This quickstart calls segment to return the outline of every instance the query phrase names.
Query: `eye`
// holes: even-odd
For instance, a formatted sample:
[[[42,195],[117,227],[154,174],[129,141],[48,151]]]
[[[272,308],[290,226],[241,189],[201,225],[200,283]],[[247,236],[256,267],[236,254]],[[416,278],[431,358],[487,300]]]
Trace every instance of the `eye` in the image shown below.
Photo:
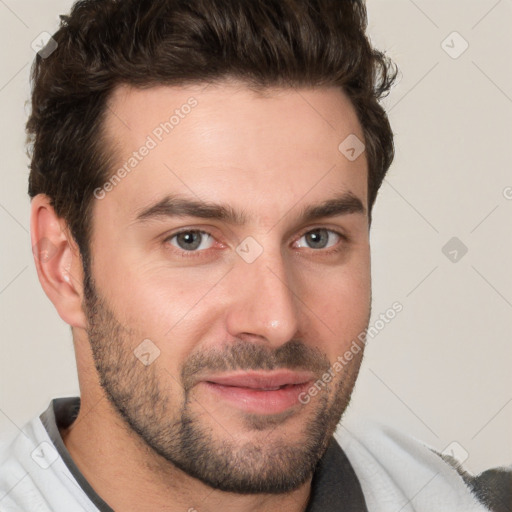
[[[315,249],[324,249],[329,248],[337,244],[343,237],[341,234],[335,231],[324,228],[316,228],[318,229],[311,230],[306,233],[297,241],[298,247],[303,247]],[[299,242],[303,239],[305,239],[307,245],[304,245]]]
[[[182,231],[171,236],[166,240],[172,245],[184,251],[191,252],[200,252],[197,250],[204,250],[212,247],[214,240],[213,236],[204,231],[196,230],[188,230],[186,231]]]

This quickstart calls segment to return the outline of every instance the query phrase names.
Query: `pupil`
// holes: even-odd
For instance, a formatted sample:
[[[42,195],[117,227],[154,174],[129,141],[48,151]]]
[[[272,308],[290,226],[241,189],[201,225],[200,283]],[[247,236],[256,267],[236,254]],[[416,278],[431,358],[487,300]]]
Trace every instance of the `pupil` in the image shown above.
[[[192,250],[197,248],[200,244],[200,234],[196,232],[187,232],[181,233],[178,237],[178,242],[181,247],[186,250]],[[181,242],[184,242],[185,247],[184,248]]]
[[[314,248],[320,248],[324,247],[327,242],[327,235],[325,231],[326,230],[316,230],[309,233],[310,240],[311,244]]]

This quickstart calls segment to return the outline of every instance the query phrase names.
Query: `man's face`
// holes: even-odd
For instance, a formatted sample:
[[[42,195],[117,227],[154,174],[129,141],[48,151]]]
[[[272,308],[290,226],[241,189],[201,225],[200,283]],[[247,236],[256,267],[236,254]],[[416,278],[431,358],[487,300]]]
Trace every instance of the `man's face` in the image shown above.
[[[109,104],[105,128],[117,169],[125,167],[114,184],[96,193],[93,221],[91,280],[84,303],[89,325],[88,334],[100,383],[117,412],[152,451],[208,485],[231,492],[285,492],[297,487],[310,477],[350,399],[362,357],[362,350],[350,361],[334,366],[368,324],[370,309],[370,262],[368,238],[367,172],[365,154],[351,162],[337,147],[351,134],[364,138],[355,113],[346,95],[334,88],[269,91],[263,96],[244,87],[226,84],[217,86],[160,87],[144,90],[117,88]],[[312,208],[336,199],[327,210],[304,217]],[[200,211],[177,201],[207,203]]]

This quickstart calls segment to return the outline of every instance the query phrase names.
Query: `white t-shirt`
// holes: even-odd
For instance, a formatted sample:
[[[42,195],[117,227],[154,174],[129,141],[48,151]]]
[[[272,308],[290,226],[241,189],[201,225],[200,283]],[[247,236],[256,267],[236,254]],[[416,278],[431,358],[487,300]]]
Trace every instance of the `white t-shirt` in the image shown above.
[[[320,462],[313,478],[311,498],[307,512],[481,512],[492,510],[503,512],[506,508],[489,508],[478,500],[478,479],[447,462],[427,446],[398,431],[374,422],[354,421],[340,427],[337,434],[338,444],[334,439]],[[11,443],[0,450],[0,512],[112,512],[112,508],[97,494],[75,465],[60,436],[59,429],[68,427],[77,416],[80,405],[79,397],[53,399],[47,410],[27,424]],[[510,499],[510,489],[503,482],[510,481],[511,472],[500,472],[499,482],[502,487],[484,495],[490,501],[497,503]]]

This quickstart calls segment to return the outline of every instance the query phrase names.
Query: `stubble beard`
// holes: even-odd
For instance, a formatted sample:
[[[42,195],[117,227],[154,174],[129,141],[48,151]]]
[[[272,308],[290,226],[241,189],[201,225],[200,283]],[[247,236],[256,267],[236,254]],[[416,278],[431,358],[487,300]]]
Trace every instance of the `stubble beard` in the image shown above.
[[[326,356],[297,341],[291,341],[272,352],[261,346],[241,341],[213,354],[196,354],[184,363],[181,375],[173,378],[165,368],[158,366],[158,360],[146,367],[134,356],[133,349],[140,343],[132,331],[121,324],[107,304],[99,295],[91,278],[85,280],[84,293],[84,309],[88,322],[88,336],[100,384],[113,408],[131,431],[136,433],[153,452],[185,473],[211,487],[222,491],[243,494],[273,494],[289,492],[298,488],[311,477],[349,403],[362,358],[363,351],[346,366],[341,377],[329,384],[308,405],[300,437],[293,441],[286,434],[286,418],[247,415],[245,419],[245,430],[254,433],[255,440],[237,442],[237,432],[231,432],[206,414],[201,406],[194,407],[193,387],[188,387],[187,378],[199,368],[218,369],[222,367],[250,369],[298,368],[314,370],[320,376],[331,367]],[[180,404],[171,403],[170,392],[172,387],[181,389],[183,397]]]

